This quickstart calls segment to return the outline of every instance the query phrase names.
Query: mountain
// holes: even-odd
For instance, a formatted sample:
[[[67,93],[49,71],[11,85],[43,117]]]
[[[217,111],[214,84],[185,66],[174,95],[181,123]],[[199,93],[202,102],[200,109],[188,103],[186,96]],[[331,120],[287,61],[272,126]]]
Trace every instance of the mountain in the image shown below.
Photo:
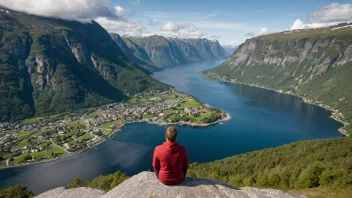
[[[226,51],[222,48],[217,40],[211,41],[212,40],[198,38],[194,39],[169,38],[157,35],[154,35],[146,37],[120,36],[116,34],[110,34],[114,40],[120,47],[125,52],[126,56],[130,57],[138,63],[144,62],[144,67],[150,71],[173,65],[182,64],[206,60],[222,59],[227,57]],[[125,47],[129,47],[129,50]]]
[[[229,55],[229,57],[232,53],[233,55],[233,53],[238,47],[239,46],[227,45],[222,45],[222,46],[224,49]]]
[[[145,69],[149,71],[154,71],[157,69],[156,68],[149,58],[145,53],[144,49],[131,43],[129,43],[129,46],[131,46],[131,50],[124,41],[119,34],[111,33],[110,34],[111,37],[121,49],[126,56]],[[133,53],[132,51],[133,49]]]
[[[106,31],[97,23],[93,21],[85,24],[77,22],[36,16],[9,10],[1,7],[0,12],[0,101],[0,121],[16,121],[34,116],[54,114],[77,109],[100,105],[126,99],[127,95],[153,88],[161,88],[167,86],[149,77],[145,71],[126,56]]]
[[[307,101],[323,105],[327,108],[331,109],[335,109],[335,118],[345,121],[347,125],[345,129],[351,132],[352,126],[347,124],[352,122],[352,23],[345,23],[338,25],[314,29],[288,31],[256,37],[248,40],[243,44],[221,65],[210,70],[203,72],[203,74],[211,78],[238,83],[244,83],[282,91],[304,97]]]

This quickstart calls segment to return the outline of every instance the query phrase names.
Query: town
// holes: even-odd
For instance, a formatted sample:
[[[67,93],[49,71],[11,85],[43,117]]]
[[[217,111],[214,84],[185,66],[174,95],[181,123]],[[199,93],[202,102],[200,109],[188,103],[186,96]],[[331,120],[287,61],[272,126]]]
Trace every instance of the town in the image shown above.
[[[19,123],[0,123],[0,167],[6,167],[34,163],[57,159],[75,154],[97,145],[107,139],[115,132],[121,130],[120,128],[126,123],[139,122],[145,122],[162,125],[173,124],[187,124],[193,126],[207,126],[222,120],[228,119],[229,115],[222,111],[201,103],[196,99],[186,94],[179,92],[171,88],[164,90],[149,91],[134,95],[128,102],[110,104],[99,107],[89,109],[83,113],[66,113],[45,117],[37,117],[25,120]]]

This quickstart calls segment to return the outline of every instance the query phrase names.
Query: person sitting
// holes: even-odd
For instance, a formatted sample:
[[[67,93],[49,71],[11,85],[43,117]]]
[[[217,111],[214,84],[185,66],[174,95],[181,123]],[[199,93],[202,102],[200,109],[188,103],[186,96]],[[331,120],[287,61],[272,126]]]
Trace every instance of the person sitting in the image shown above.
[[[154,168],[154,171],[159,181],[166,185],[175,185],[181,183],[184,179],[186,175],[189,162],[188,155],[186,148],[182,146],[175,141],[177,137],[177,130],[173,125],[167,128],[165,136],[166,140],[163,144],[156,147],[154,151],[153,160],[152,164]]]

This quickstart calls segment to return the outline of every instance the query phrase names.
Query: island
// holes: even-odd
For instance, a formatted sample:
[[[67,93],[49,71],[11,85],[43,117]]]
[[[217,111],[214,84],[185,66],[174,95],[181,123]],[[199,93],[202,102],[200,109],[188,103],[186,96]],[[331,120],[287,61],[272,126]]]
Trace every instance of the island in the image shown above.
[[[230,116],[225,112],[221,110],[213,108],[206,104],[203,104],[193,97],[184,93],[178,91],[173,88],[166,88],[168,89],[147,91],[137,94],[132,97],[127,101],[119,103],[114,103],[98,107],[91,108],[73,113],[65,113],[43,117],[36,117],[16,123],[0,123],[0,168],[9,167],[43,162],[58,159],[76,154],[84,151],[99,144],[110,137],[115,132],[120,131],[122,126],[127,123],[140,122],[162,125],[177,124],[203,127],[230,119]]]

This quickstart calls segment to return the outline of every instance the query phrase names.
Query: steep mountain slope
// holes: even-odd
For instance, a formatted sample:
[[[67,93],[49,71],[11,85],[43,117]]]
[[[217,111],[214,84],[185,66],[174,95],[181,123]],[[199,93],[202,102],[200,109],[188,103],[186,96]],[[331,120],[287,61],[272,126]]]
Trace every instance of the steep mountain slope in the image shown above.
[[[149,88],[166,86],[148,76],[145,72],[141,71],[139,66],[125,56],[118,46],[101,26],[95,22],[84,24],[77,22],[34,16],[9,10],[1,7],[0,12],[0,100],[0,121],[15,121],[37,115],[44,115],[58,113],[86,107],[101,105],[115,101],[120,101],[126,98],[125,94],[140,92]]]
[[[217,40],[213,41],[205,39],[190,39],[168,38],[162,36],[156,35],[151,36],[147,37],[136,37],[128,36],[122,37],[124,43],[119,40],[116,35],[112,34],[112,36],[117,44],[123,49],[127,56],[131,52],[137,58],[142,61],[149,63],[151,62],[156,68],[160,68],[173,65],[193,62],[205,60],[211,60],[225,58],[227,57],[227,53],[220,45]],[[125,49],[126,44],[130,50]]]
[[[148,56],[145,54],[144,50],[137,46],[130,43],[131,49],[130,49],[120,35],[115,33],[110,33],[111,38],[115,41],[115,42],[121,49],[126,56],[145,69],[149,71],[154,71],[157,69],[154,65],[150,60]],[[137,56],[135,56],[134,53],[137,54],[139,55]],[[138,58],[141,57],[143,58]],[[133,53],[132,51],[133,49]]]
[[[347,23],[329,27],[316,29],[287,31],[258,37],[248,40],[238,48],[230,58],[221,65],[208,71],[203,72],[206,76],[219,80],[250,84],[283,91],[301,96],[306,98],[311,102],[319,104],[325,104],[327,108],[333,109],[337,109],[335,117],[350,123],[352,120],[352,30],[352,24],[345,24]],[[352,129],[348,127],[349,132]]]

